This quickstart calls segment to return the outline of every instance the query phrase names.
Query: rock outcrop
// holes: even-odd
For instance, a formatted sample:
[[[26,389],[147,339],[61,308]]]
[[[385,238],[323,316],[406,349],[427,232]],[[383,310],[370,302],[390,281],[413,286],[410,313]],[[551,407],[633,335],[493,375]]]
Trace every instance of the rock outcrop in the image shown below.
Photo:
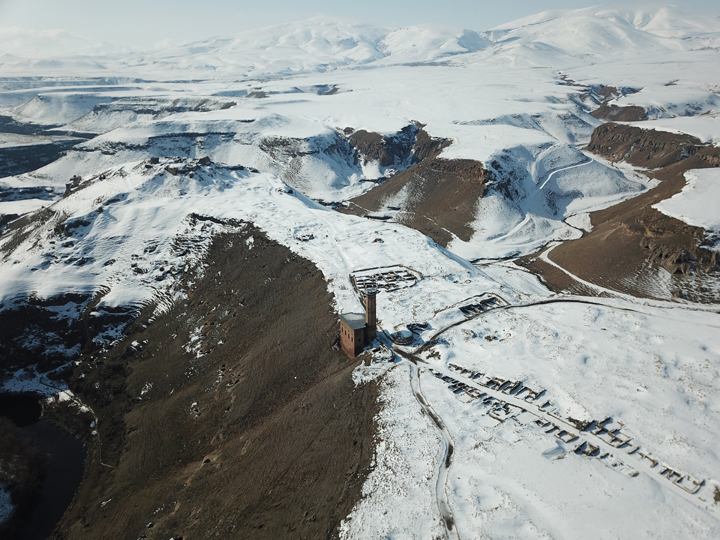
[[[639,106],[620,106],[613,104],[603,103],[599,108],[591,112],[590,115],[600,120],[614,121],[629,122],[647,120],[647,114],[645,109]]]
[[[678,162],[697,153],[703,146],[699,139],[689,135],[660,131],[652,129],[648,130],[637,127],[613,123],[608,123],[596,128],[586,149],[614,162],[624,161],[636,166],[652,169],[662,168]]]

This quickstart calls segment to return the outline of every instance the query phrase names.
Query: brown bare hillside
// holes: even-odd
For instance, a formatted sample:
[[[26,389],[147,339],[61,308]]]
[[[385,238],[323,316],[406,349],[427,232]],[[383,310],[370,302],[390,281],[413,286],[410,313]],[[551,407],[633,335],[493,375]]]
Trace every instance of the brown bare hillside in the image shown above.
[[[337,335],[336,318],[323,276],[314,265],[268,239],[260,231],[249,225],[241,232],[216,237],[201,277],[188,293],[189,298],[149,324],[147,312],[132,325],[126,340],[108,352],[86,356],[74,375],[71,388],[93,408],[99,419],[98,436],[91,437],[88,472],[74,503],[56,531],[56,537],[71,539],[329,538],[360,496],[360,487],[372,460],[376,390],[373,383],[355,389],[350,374],[357,362],[332,348]]]
[[[620,106],[609,102],[622,97],[636,93],[641,90],[637,88],[626,87],[618,88],[614,86],[602,85],[588,87],[589,95],[600,106],[588,114],[600,120],[626,122],[647,120],[647,113],[643,107],[631,105],[629,106]]]
[[[614,162],[625,161],[636,166],[652,169],[666,167],[693,155],[702,147],[701,141],[693,136],[654,130],[647,130],[632,126],[612,123],[608,123],[596,128],[586,149],[594,153],[602,156]]]
[[[343,211],[363,216],[379,212],[381,217],[392,217],[396,221],[418,230],[445,247],[455,236],[467,242],[474,233],[471,224],[475,218],[476,203],[484,194],[490,173],[478,161],[462,159],[453,160],[431,157],[402,172],[365,194],[351,200],[349,208]]]
[[[590,113],[591,116],[601,120],[625,122],[640,121],[647,119],[647,114],[644,108],[637,106],[620,106],[612,104],[603,103],[600,107]]]
[[[350,127],[346,128],[343,132],[349,143],[355,149],[356,159],[361,159],[366,162],[371,161],[378,161],[381,167],[388,167],[401,164],[408,159],[414,164],[437,154],[441,149],[450,143],[444,139],[433,138],[423,129],[424,124],[412,123],[393,136],[384,135],[360,129],[356,131]]]

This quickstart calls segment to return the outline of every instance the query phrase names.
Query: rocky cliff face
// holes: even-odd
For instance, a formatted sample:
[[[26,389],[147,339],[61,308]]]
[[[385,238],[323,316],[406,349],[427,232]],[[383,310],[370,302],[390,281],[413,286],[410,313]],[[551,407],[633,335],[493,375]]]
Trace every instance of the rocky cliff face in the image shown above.
[[[647,119],[647,113],[642,107],[636,106],[620,106],[613,104],[603,103],[600,107],[590,113],[590,115],[600,120],[626,122],[641,121]]]
[[[400,167],[404,164],[417,164],[447,145],[449,141],[430,137],[421,124],[410,124],[394,135],[385,136],[364,130],[353,130],[353,128],[345,128],[344,133],[350,145],[355,149],[357,157],[365,162],[376,161],[383,167],[389,167],[393,166]]]
[[[257,146],[266,156],[257,164],[260,169],[273,171],[292,187],[317,200],[335,202],[344,198],[340,190],[354,186],[357,182],[365,183],[366,188],[354,190],[356,194],[434,155],[450,142],[444,139],[434,138],[425,132],[421,124],[410,123],[395,134],[383,134],[347,127],[341,131],[333,131],[303,139],[273,136],[263,137]],[[323,183],[331,189],[318,189]]]
[[[405,168],[370,191],[349,201],[349,205],[339,211],[382,220],[392,219],[422,232],[444,247],[456,237],[468,242],[474,233],[471,224],[476,216],[475,208],[477,201],[484,195],[491,174],[480,162],[466,159],[445,159],[438,157],[443,149],[450,144],[449,140],[431,137],[420,124],[412,124],[396,136],[386,137],[360,130],[355,132],[349,128],[344,132],[361,160],[377,160],[386,166],[404,164]]]
[[[614,161],[625,161],[634,165],[656,170],[654,177],[668,182],[667,187],[685,183],[678,179],[689,169],[720,166],[720,150],[711,145],[703,145],[699,139],[689,135],[650,130],[616,124],[606,124],[596,129],[587,149]],[[702,228],[691,226],[668,216],[648,206],[644,206],[635,218],[629,230],[642,235],[640,246],[648,251],[647,260],[659,264],[673,274],[686,274],[694,270],[709,272],[717,269],[717,254],[706,249],[705,232]]]
[[[632,126],[628,126],[614,123],[608,123],[596,128],[586,149],[614,162],[625,161],[634,165],[650,169],[655,169],[671,165],[696,154],[703,146],[700,140],[690,135],[680,134],[654,130],[647,130]]]
[[[588,114],[599,120],[627,122],[639,121],[647,119],[647,113],[644,108],[637,106],[623,106],[612,103],[613,100],[637,93],[641,89],[629,87],[618,87],[606,85],[592,85],[587,88],[586,94],[591,102],[600,106]]]

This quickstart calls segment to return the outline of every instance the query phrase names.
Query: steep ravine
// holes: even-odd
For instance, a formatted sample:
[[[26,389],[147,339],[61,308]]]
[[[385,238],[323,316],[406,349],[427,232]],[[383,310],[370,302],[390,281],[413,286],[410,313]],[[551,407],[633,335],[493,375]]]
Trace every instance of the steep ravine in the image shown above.
[[[684,174],[687,170],[720,166],[720,150],[689,135],[670,133],[611,123],[597,127],[588,146],[588,150],[614,162],[623,161],[649,170],[645,174],[660,181],[658,186],[630,200],[591,214],[593,230],[579,239],[558,245],[551,253],[552,260],[584,280],[623,292],[641,296],[664,297],[668,294],[696,301],[718,302],[716,289],[700,282],[707,278],[711,279],[720,268],[717,253],[704,248],[706,241],[705,231],[663,214],[651,206],[678,193],[686,184]],[[536,257],[532,256],[518,261],[540,273],[551,287],[559,290],[574,286]],[[656,277],[661,268],[668,272],[667,280],[670,287],[658,285]]]

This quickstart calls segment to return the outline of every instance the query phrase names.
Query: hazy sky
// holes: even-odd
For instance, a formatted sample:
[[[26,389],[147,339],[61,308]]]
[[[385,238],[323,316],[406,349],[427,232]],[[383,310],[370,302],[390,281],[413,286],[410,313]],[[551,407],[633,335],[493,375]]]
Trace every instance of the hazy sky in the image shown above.
[[[62,29],[99,41],[103,41],[145,49],[152,48],[161,42],[179,44],[212,36],[229,34],[245,29],[304,19],[321,14],[325,14],[392,26],[401,26],[425,23],[441,23],[479,30],[485,30],[517,18],[550,9],[584,7],[604,3],[590,0],[317,0],[127,0],[110,2],[106,0],[0,0],[0,27],[19,27],[30,30]],[[718,0],[685,0],[681,5],[717,6]]]

